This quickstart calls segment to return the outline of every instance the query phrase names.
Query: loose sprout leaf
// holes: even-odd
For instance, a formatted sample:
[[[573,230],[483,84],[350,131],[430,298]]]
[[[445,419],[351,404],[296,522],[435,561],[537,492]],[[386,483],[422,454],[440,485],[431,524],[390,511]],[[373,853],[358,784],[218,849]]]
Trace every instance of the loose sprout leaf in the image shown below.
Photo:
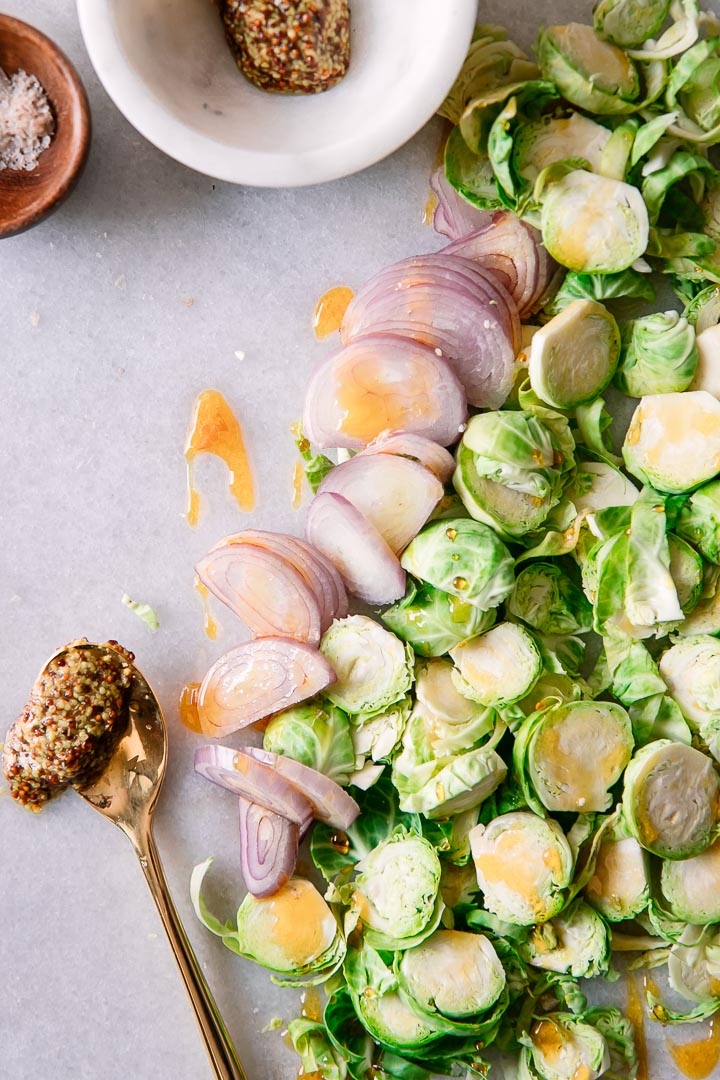
[[[157,615],[153,608],[148,604],[135,601],[126,593],[122,593],[121,602],[143,621],[153,632],[159,630],[160,624]]]

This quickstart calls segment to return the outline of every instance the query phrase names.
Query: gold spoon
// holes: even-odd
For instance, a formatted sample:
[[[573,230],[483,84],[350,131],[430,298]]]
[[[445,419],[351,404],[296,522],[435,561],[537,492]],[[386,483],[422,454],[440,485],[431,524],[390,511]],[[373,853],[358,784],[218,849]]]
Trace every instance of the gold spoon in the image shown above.
[[[217,1080],[247,1080],[247,1076],[239,1060],[172,901],[152,833],[152,818],[165,774],[167,758],[167,732],[161,708],[151,688],[137,668],[133,667],[133,675],[128,702],[128,724],[125,734],[103,772],[92,784],[77,790],[81,797],[126,834],[134,847],[156,905],[192,1006]],[[105,653],[107,648],[83,643],[71,649]],[[51,658],[51,663],[69,649],[62,649]]]

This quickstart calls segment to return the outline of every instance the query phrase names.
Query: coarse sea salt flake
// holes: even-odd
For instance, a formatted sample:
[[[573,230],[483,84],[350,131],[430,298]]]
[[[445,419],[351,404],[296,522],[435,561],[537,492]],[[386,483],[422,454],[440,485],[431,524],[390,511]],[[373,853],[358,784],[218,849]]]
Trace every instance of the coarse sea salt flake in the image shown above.
[[[10,79],[0,67],[0,170],[31,171],[37,167],[40,154],[48,147],[55,130],[55,121],[45,92],[35,76],[29,75],[20,68]]]

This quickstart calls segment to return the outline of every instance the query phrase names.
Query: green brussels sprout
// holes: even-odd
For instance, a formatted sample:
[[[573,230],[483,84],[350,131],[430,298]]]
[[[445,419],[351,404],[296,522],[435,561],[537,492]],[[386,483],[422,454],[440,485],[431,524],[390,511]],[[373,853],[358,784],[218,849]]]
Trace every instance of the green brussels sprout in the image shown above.
[[[666,859],[686,859],[705,851],[716,837],[720,799],[720,780],[709,757],[693,747],[659,738],[637,751],[625,771],[623,797],[623,814],[630,832],[647,851]]]
[[[632,397],[685,391],[693,381],[697,365],[697,350],[695,342],[695,331],[686,318],[674,310],[645,316],[631,321],[622,329],[622,354],[614,382],[618,389]]]
[[[634,742],[631,723],[627,713],[621,706],[613,702],[580,700],[567,702],[555,702],[526,718],[516,734],[513,755],[515,771],[528,804],[537,813],[544,814],[544,810],[588,813],[607,810],[612,802],[610,790],[620,778],[632,755]]]
[[[679,604],[683,612],[687,614],[694,609],[700,598],[703,585],[703,563],[701,558],[691,545],[681,538],[672,533],[667,535],[670,558],[669,570],[675,584]]]
[[[546,922],[561,911],[567,900],[567,889],[572,879],[574,861],[570,845],[557,822],[523,811],[513,811],[494,818],[488,825],[479,824],[470,831],[470,843],[480,888],[484,895],[484,907],[507,922],[527,926]]]
[[[424,527],[405,550],[401,559],[402,567],[415,577],[483,611],[497,607],[512,590],[514,579],[514,561],[508,549],[489,526],[469,518],[433,522]]]
[[[720,479],[715,479],[697,489],[684,504],[680,512],[676,526],[677,533],[696,547],[707,560],[714,564],[720,564]]]
[[[358,786],[358,774],[367,767],[369,762],[384,762],[392,756],[400,742],[412,708],[412,699],[409,694],[382,712],[369,715],[357,714],[350,719],[350,733],[354,754],[354,769],[350,782]],[[369,773],[369,777],[378,776],[381,769],[376,773]]]
[[[453,479],[453,483],[465,507],[474,519],[492,527],[503,540],[511,542],[541,527],[550,513],[555,498],[551,495],[541,498],[515,489],[478,474],[475,465],[475,454],[461,442],[457,450],[457,467]]]
[[[411,649],[369,617],[354,615],[335,621],[322,638],[320,649],[337,675],[337,681],[326,689],[325,694],[336,706],[351,714],[363,713],[368,714],[381,712],[402,698],[410,689],[413,679],[413,654]]]
[[[669,12],[671,0],[599,0],[593,10],[594,27],[596,32],[622,48],[637,48],[650,38],[655,38],[660,30]]]
[[[503,208],[491,163],[485,154],[479,154],[469,147],[458,124],[452,129],[446,145],[444,158],[445,174],[448,183],[466,201],[480,210],[493,210]]]
[[[569,1014],[550,1013],[537,1020],[521,1039],[524,1044],[517,1076],[519,1080],[596,1080],[610,1068],[610,1054],[607,1041],[597,1028]]]
[[[403,749],[394,759],[392,776],[403,811],[420,813],[429,818],[461,813],[478,806],[495,790],[506,776],[507,767],[494,748],[505,730],[494,712],[463,697],[454,686],[452,663],[444,660],[434,660],[418,673],[418,699],[403,737]]]
[[[497,625],[483,635],[462,643],[451,650],[450,655],[455,665],[453,680],[458,690],[464,695],[484,705],[499,707],[510,704],[526,696],[542,672],[542,660],[537,644],[529,632],[518,624],[504,622]]]
[[[522,411],[490,411],[471,417],[461,443],[473,452],[476,472],[509,488],[542,499],[550,496],[559,498],[564,481],[563,477],[574,465],[572,454],[573,441],[566,420],[562,417],[555,417],[563,426],[562,444],[554,427],[533,413]]]
[[[716,56],[706,56],[697,66],[680,90],[678,97],[686,116],[703,131],[708,132],[720,126],[720,59]]]
[[[668,980],[671,988],[687,1000],[695,1004],[696,1008],[687,1013],[673,1012],[664,1007],[652,994],[648,994],[648,1003],[663,1024],[694,1022],[707,1019],[720,1010],[720,933],[715,925],[703,927],[690,924],[685,929],[677,942],[671,947],[668,959]]]
[[[364,928],[364,940],[375,948],[386,949],[405,948],[421,942],[435,929],[442,911],[439,889],[441,868],[437,852],[426,839],[399,826],[393,833],[356,864],[357,876],[348,887],[353,908],[358,912]]]
[[[610,937],[605,922],[595,910],[581,899],[576,899],[565,910],[548,922],[534,928],[520,950],[522,956],[531,966],[554,972],[569,974],[576,978],[591,978],[607,973],[610,959]]]
[[[300,1017],[288,1022],[287,1032],[295,1051],[301,1059],[302,1075],[315,1075],[325,1080],[344,1080],[347,1076],[347,1063],[340,1051],[335,1048],[324,1024],[304,1017]]]
[[[504,968],[490,940],[482,934],[438,929],[418,947],[396,954],[395,966],[401,997],[420,1018],[450,1034],[481,1034],[488,1017],[482,1018],[503,996],[506,984]]]
[[[714,477],[720,470],[720,401],[705,391],[689,391],[684,393],[665,393],[644,397],[635,410],[623,444],[623,455],[628,471],[645,483],[665,492],[679,493],[693,490]]]
[[[266,750],[289,757],[324,774],[343,786],[348,784],[350,776],[355,768],[355,754],[347,717],[339,708],[315,699],[292,707],[274,715],[265,730],[263,744]]]
[[[689,613],[677,629],[677,634],[683,637],[689,637],[707,635],[717,636],[720,632],[720,567],[712,564],[705,564],[701,597],[694,609]]]
[[[655,300],[656,292],[650,275],[631,268],[615,274],[583,274],[571,271],[566,274],[559,289],[549,304],[544,305],[544,313],[550,316],[556,315],[575,299],[591,299],[603,302],[623,298],[641,299],[650,302]]]
[[[581,589],[555,564],[537,561],[523,568],[516,578],[514,589],[506,602],[508,612],[543,634],[582,634],[592,629],[592,608]]]
[[[672,914],[687,923],[701,925],[720,922],[720,840],[716,842],[705,851],[689,859],[663,862],[660,878],[661,890]]]
[[[611,134],[606,128],[581,114],[574,111],[566,118],[547,116],[525,124],[518,129],[515,139],[515,165],[519,173],[533,184],[542,171],[550,165],[569,159],[582,159],[588,162],[593,171],[599,171],[602,155]]]
[[[588,461],[579,463],[572,479],[565,492],[566,496],[573,504],[578,513],[584,510],[595,512],[609,507],[630,506],[636,501],[639,493],[637,488],[614,466],[602,461]]]
[[[461,71],[442,105],[437,112],[456,124],[470,101],[482,93],[504,85],[536,78],[539,69],[514,42],[507,40],[507,31],[500,26],[478,25],[474,37]]]
[[[542,197],[541,225],[544,244],[552,256],[562,265],[573,271],[585,274],[608,274],[621,272],[631,267],[645,252],[649,238],[649,222],[647,208],[638,189],[622,181],[601,176],[576,168],[549,183]]]
[[[698,292],[686,304],[684,315],[695,330],[698,338],[705,329],[717,326],[720,321],[720,284],[710,284]],[[717,195],[717,206],[718,218],[717,223],[713,227],[712,221],[706,221],[705,228],[715,239],[720,239],[720,183],[706,185],[706,201],[710,190]],[[714,228],[718,231],[715,235]]]
[[[641,89],[638,74],[632,61],[623,51],[599,37],[589,25],[572,23],[546,27],[541,30],[535,46],[535,51],[543,77],[554,82],[565,99],[575,105],[599,116],[633,112]]]
[[[420,1049],[442,1038],[443,1033],[425,1022],[399,997],[397,980],[378,952],[365,941],[361,950],[349,949],[344,968],[347,985],[356,1014],[363,1026],[375,1040],[393,1050],[404,1052],[412,1051],[417,1053]]]
[[[571,410],[594,400],[603,392],[613,377],[620,353],[620,331],[614,318],[602,304],[590,299],[578,299],[572,301],[533,336],[530,349],[529,374],[532,389],[544,401],[558,409]]]
[[[309,985],[325,981],[342,963],[346,950],[345,941],[331,909],[312,883],[302,878],[292,878],[268,899],[259,899],[248,893],[237,911],[236,929],[229,923],[222,923],[209,912],[202,897],[203,880],[212,862],[210,858],[193,869],[190,888],[192,902],[198,919],[233,952],[256,962],[279,976],[275,981],[282,985]]]
[[[484,611],[474,605],[428,585],[418,585],[409,578],[405,597],[381,613],[381,618],[397,637],[411,645],[417,655],[428,657],[443,656],[454,646],[487,630],[493,625],[496,617],[496,609]]]
[[[612,837],[602,840],[598,849],[593,873],[584,890],[584,896],[587,902],[597,909],[608,921],[615,922],[633,919],[647,907],[650,897],[650,871],[648,855],[635,838],[630,836]]]
[[[700,735],[715,756],[720,755],[720,639],[707,635],[683,637],[663,654],[659,664],[660,673],[666,683],[670,694],[676,702],[692,730]]]

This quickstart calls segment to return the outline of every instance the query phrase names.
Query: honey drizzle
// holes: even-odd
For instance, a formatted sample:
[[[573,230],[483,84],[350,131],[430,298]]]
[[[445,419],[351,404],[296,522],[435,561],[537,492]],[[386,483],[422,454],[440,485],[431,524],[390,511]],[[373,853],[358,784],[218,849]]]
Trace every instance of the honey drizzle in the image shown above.
[[[292,483],[293,492],[292,501],[292,508],[297,511],[302,504],[303,494],[303,490],[304,472],[302,462],[298,460],[294,465]]]
[[[710,1022],[708,1033],[705,1037],[687,1043],[679,1044],[666,1040],[667,1047],[679,1071],[690,1080],[702,1080],[713,1075],[720,1060],[720,1023],[717,1018],[713,1018]]]
[[[354,296],[353,290],[346,286],[338,286],[329,290],[321,296],[316,306],[313,317],[313,326],[316,338],[321,340],[340,329],[346,310]]]
[[[202,733],[202,728],[200,723],[197,705],[198,693],[200,688],[200,684],[196,682],[190,682],[183,687],[180,696],[178,706],[180,718],[183,724],[190,730],[197,733]]]
[[[643,1001],[634,974],[628,971],[627,982],[627,1000],[626,1011],[634,1032],[638,1064],[636,1080],[649,1080],[647,1047],[645,1037],[645,1011]]]
[[[201,599],[203,605],[204,615],[204,630],[207,637],[212,640],[216,639],[218,631],[218,625],[211,612],[209,601],[209,591],[196,575],[194,582],[194,587]]]
[[[221,459],[228,468],[230,490],[242,510],[251,511],[255,504],[253,482],[241,428],[227,401],[218,390],[204,390],[196,398],[184,450],[187,468],[188,502],[186,517],[189,525],[195,527],[199,519],[200,497],[194,483],[194,463],[199,454],[210,453]]]

